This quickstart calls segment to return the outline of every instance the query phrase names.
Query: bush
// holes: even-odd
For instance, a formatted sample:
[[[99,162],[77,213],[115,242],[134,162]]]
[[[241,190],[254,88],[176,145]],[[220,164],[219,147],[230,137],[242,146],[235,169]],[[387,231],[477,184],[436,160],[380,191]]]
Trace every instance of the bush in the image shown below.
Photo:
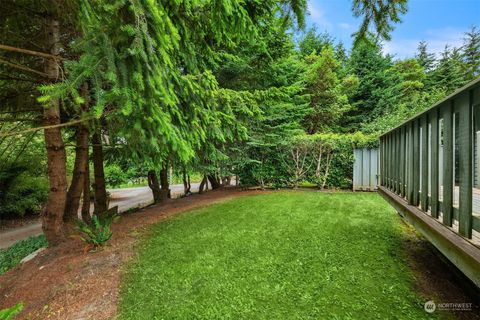
[[[48,246],[48,243],[44,235],[37,236],[31,237],[25,240],[20,241],[16,243],[10,247],[5,249],[0,249],[0,274],[4,273],[18,264],[23,258],[39,249],[40,248]]]
[[[106,184],[110,187],[117,187],[128,182],[128,177],[126,173],[119,165],[115,164],[109,164],[105,166],[105,180]]]
[[[305,181],[319,187],[347,189],[352,187],[353,167],[354,160],[353,153],[353,148],[374,148],[378,146],[378,140],[376,136],[368,136],[361,133],[353,134],[320,134],[295,136],[276,145],[259,146],[253,150],[249,160],[244,162],[238,171],[242,185],[260,185],[276,187],[293,187]],[[316,166],[321,152],[322,156],[320,166]]]
[[[32,175],[28,170],[25,165],[19,164],[8,164],[4,166],[0,172],[0,216],[18,215],[22,216],[29,213],[38,213],[43,203],[47,200],[48,192],[48,182],[45,177]]]

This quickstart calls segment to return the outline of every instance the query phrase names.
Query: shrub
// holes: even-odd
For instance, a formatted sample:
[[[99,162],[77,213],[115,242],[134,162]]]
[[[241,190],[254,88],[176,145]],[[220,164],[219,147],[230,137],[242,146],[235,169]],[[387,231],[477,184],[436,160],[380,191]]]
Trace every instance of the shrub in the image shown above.
[[[17,215],[23,216],[28,213],[37,213],[40,211],[42,204],[46,201],[48,194],[48,182],[45,177],[39,176],[35,176],[28,172],[26,166],[22,164],[5,164],[0,172],[0,216]]]
[[[23,258],[32,253],[40,248],[49,246],[44,234],[39,236],[34,236],[16,243],[10,247],[5,249],[0,249],[0,275],[18,264]]]
[[[128,182],[128,177],[126,172],[118,165],[113,163],[114,164],[109,164],[105,166],[105,180],[106,184],[110,187],[117,187]]]
[[[353,156],[353,148],[371,148],[378,147],[378,137],[365,135],[361,133],[349,134],[329,134],[302,135],[293,137],[276,145],[260,146],[255,149],[249,161],[244,162],[239,169],[240,182],[244,185],[266,185],[274,187],[288,187],[295,186],[302,182],[311,183],[321,188],[351,188],[352,182],[354,157]]]

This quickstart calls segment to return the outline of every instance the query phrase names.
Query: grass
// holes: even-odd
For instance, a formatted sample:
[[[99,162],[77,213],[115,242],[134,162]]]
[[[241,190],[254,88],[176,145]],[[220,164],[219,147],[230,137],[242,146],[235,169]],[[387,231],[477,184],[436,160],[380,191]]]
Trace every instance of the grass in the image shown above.
[[[432,317],[423,310],[423,300],[413,290],[413,276],[406,266],[402,243],[404,233],[400,220],[391,208],[376,194],[357,193],[278,192],[271,194],[246,197],[188,212],[155,225],[148,238],[139,249],[138,258],[126,272],[121,292],[120,319],[420,319]]]
[[[28,239],[17,242],[8,248],[4,249],[0,249],[0,274],[4,273],[18,264],[19,264],[22,259],[40,248],[49,246],[44,234],[39,236],[33,236],[28,238]]]

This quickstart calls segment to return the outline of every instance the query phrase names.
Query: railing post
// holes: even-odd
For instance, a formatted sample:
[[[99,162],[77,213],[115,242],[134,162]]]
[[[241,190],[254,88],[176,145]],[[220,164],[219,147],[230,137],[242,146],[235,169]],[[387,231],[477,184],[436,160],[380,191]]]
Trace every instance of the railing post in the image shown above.
[[[397,194],[401,194],[402,192],[402,180],[400,166],[401,168],[402,164],[400,157],[401,150],[400,149],[402,133],[401,129],[397,129],[397,146],[395,149],[395,159],[397,159],[397,165],[395,169],[395,170],[397,177]]]
[[[392,151],[391,136],[389,133],[387,136],[387,152],[388,156],[387,161],[388,161],[387,166],[387,188],[390,189],[392,188]]]
[[[459,119],[459,203],[459,232],[463,237],[472,238],[472,203],[473,173],[473,127],[472,92],[466,92],[458,97],[456,101],[458,103]]]
[[[405,196],[405,173],[406,159],[405,155],[406,151],[405,145],[406,137],[406,131],[404,126],[400,128],[400,150],[399,154],[400,162],[400,194],[403,199]]]
[[[413,153],[413,158],[414,162],[413,167],[414,174],[413,179],[413,205],[418,206],[419,204],[420,177],[420,124],[418,118],[413,121],[413,140],[414,138],[413,145],[414,150]]]
[[[438,118],[438,109],[433,109],[430,114],[431,128],[431,200],[430,198],[431,206],[431,214],[433,218],[438,218],[438,209],[439,187],[439,145],[440,145],[439,141]]]
[[[444,144],[443,149],[443,204],[442,209],[443,219],[443,223],[448,226],[452,226],[453,196],[453,168],[454,164],[453,159],[453,117],[452,102],[449,101],[443,108],[443,140]]]
[[[393,152],[392,152],[394,156],[393,159],[393,167],[394,187],[394,192],[397,193],[398,193],[398,172],[397,168],[398,156],[396,151],[397,149],[397,132],[396,130],[392,132],[393,136]]]
[[[426,114],[422,117],[422,140],[421,145],[422,151],[421,172],[422,176],[421,191],[421,208],[424,212],[428,211],[428,118]]]
[[[413,168],[414,164],[414,146],[413,141],[414,143],[413,131],[414,123],[412,120],[408,125],[408,153],[407,151],[408,163],[407,168],[408,168],[407,191],[407,199],[409,204],[413,204],[413,190],[414,172]]]

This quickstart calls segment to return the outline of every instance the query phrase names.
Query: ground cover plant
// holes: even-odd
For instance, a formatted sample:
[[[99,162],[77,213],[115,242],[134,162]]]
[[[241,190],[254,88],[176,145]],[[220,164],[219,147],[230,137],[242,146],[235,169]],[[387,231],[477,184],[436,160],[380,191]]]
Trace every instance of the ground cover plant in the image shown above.
[[[406,264],[402,246],[404,227],[395,212],[376,194],[354,193],[328,193],[297,191],[275,193],[242,198],[185,213],[155,225],[139,250],[139,255],[126,272],[121,292],[120,319],[186,319],[190,318],[205,319],[354,319],[422,319],[428,316],[423,309],[424,300],[415,293],[412,283],[413,277]]]
[[[5,249],[0,249],[0,275],[18,264],[22,259],[40,248],[49,246],[46,240],[44,234],[39,236],[34,236],[22,241],[16,243],[10,247]]]

